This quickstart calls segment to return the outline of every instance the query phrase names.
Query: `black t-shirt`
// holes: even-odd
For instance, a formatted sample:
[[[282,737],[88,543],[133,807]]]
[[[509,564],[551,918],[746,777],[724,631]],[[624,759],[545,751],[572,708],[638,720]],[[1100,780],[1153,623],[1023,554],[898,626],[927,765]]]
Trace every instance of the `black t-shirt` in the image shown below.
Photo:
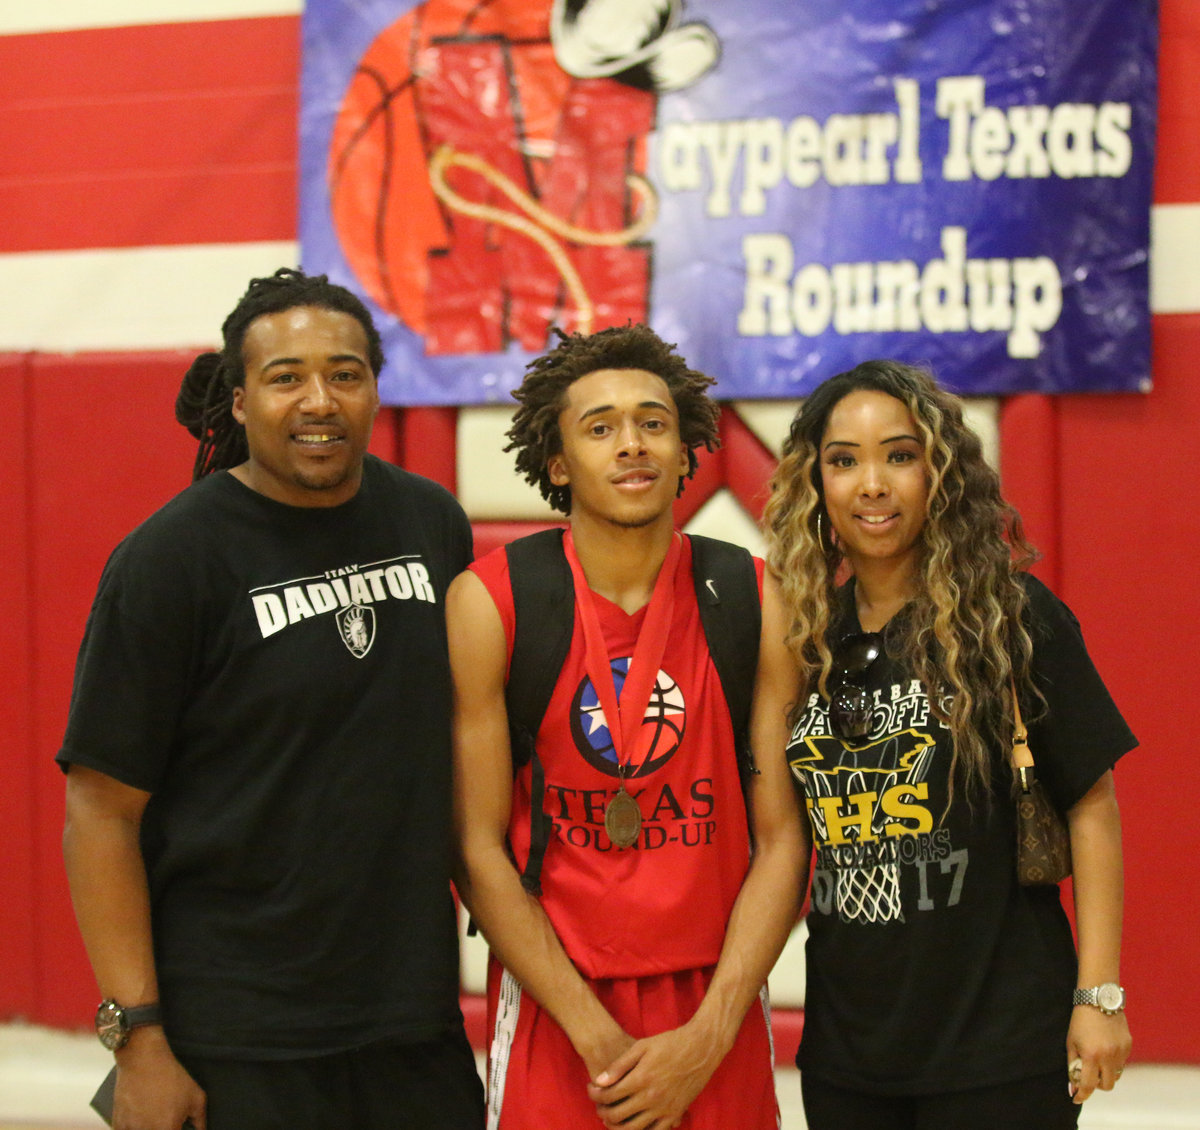
[[[872,732],[864,745],[851,749],[828,731],[827,704],[813,694],[789,741],[788,760],[804,791],[816,852],[809,926],[805,1031],[797,1061],[802,1070],[835,1085],[884,1094],[935,1093],[997,1084],[1061,1068],[1077,967],[1072,937],[1056,888],[1022,888],[1015,876],[1015,816],[1008,751],[995,748],[993,792],[968,804],[960,782],[948,813],[949,733],[931,713],[924,689],[885,652],[868,671],[867,684],[875,702]],[[1048,701],[1045,715],[1028,727],[1038,773],[1061,811],[1071,807],[1135,742],[1088,657],[1076,618],[1042,583],[1027,577],[1035,682]],[[832,637],[860,631],[852,598]]]
[[[60,763],[85,765],[152,794],[142,825],[157,966],[167,1034],[180,1052],[213,1056],[283,1058],[346,1048],[385,1038],[426,1039],[459,1022],[456,924],[450,888],[450,688],[444,619],[446,586],[471,558],[471,530],[457,502],[437,485],[368,456],[360,489],[351,501],[333,508],[298,508],[276,503],[222,472],[195,483],[126,538],[106,565],[81,649]]]

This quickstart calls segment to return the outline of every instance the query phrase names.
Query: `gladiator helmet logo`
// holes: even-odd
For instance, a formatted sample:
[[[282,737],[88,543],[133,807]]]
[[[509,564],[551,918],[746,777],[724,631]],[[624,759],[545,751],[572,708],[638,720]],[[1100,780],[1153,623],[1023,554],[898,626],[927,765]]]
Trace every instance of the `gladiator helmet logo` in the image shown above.
[[[350,653],[357,658],[363,658],[370,650],[375,639],[376,621],[375,611],[371,607],[358,604],[352,604],[339,612],[336,617],[340,635]]]

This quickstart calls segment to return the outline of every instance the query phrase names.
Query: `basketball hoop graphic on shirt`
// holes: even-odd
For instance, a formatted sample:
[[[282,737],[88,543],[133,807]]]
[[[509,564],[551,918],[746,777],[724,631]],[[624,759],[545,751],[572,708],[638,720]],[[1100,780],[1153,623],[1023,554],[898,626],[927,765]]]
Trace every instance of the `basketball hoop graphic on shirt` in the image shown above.
[[[376,618],[374,609],[360,604],[352,604],[339,612],[336,619],[341,637],[347,648],[356,658],[362,658],[370,651],[375,638]]]
[[[686,706],[682,690],[671,676],[661,669],[657,673],[635,747],[627,761],[625,777],[630,778],[649,775],[667,763],[679,748],[686,727]],[[590,679],[584,677],[575,694],[570,715],[572,735],[577,749],[589,764],[609,776],[619,777],[619,767],[605,713]],[[632,657],[621,657],[611,661],[614,685],[619,702]]]
[[[808,792],[810,817],[819,847],[829,846],[835,853],[844,847],[847,863],[834,869],[835,904],[841,921],[874,923],[903,920],[899,880],[898,845],[894,828],[897,822],[896,810],[886,811],[885,800],[897,785],[914,786],[926,780],[937,741],[931,735],[915,730],[905,730],[853,749],[832,735],[810,735],[803,740],[808,752],[791,759],[791,767],[804,777]],[[870,804],[869,839],[863,833],[864,806]],[[831,816],[839,822],[837,830],[830,828]]]

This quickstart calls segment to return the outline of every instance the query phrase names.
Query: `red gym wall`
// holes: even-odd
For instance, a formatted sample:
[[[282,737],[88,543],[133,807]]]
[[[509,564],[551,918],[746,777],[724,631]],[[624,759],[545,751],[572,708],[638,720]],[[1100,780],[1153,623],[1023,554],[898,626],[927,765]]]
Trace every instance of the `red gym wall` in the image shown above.
[[[1117,772],[1128,856],[1124,967],[1138,1060],[1200,1062],[1200,944],[1193,901],[1200,886],[1200,843],[1190,793],[1193,748],[1189,713],[1200,612],[1200,527],[1193,497],[1200,388],[1192,367],[1200,352],[1200,314],[1158,314],[1154,320],[1154,390],[1149,396],[1016,397],[1001,406],[1001,449],[1005,485],[1046,555],[1039,571],[1077,612],[1096,662],[1143,745]],[[88,1023],[96,992],[74,927],[60,861],[62,780],[52,761],[63,729],[74,658],[102,562],[122,535],[189,481],[193,445],[172,419],[173,400],[187,355],[143,353],[123,355],[0,355],[0,379],[9,394],[9,440],[0,447],[0,507],[6,520],[0,582],[10,613],[0,646],[5,676],[0,692],[6,735],[0,762],[0,817],[6,848],[0,874],[0,1019],[16,1017],[72,1028]],[[103,229],[106,247],[295,238],[295,131],[299,38],[295,17],[184,25],[0,37],[0,115],[10,140],[0,158],[0,253],[88,246]],[[1191,204],[1200,199],[1200,9],[1194,0],[1163,0],[1160,133],[1156,204]],[[385,412],[374,442],[376,452],[445,481],[453,475],[454,410]],[[179,230],[144,230],[103,194],[132,147],[143,161],[144,186],[170,203],[151,214],[178,218]],[[747,499],[762,478],[767,459],[733,416],[727,424],[740,437],[704,473]],[[179,108],[156,134],[128,103],[115,111],[106,92],[135,87]],[[59,100],[32,106],[18,97],[30,57],[59,78]],[[221,173],[204,173],[200,141],[212,149],[213,122],[222,123]],[[481,549],[503,531],[479,529]]]

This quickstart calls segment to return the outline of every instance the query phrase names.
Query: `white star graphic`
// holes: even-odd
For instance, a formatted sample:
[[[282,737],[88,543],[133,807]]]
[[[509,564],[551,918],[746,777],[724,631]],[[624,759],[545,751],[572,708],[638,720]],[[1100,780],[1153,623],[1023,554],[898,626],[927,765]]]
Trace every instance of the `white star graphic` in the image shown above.
[[[587,732],[588,737],[592,736],[600,728],[608,729],[608,726],[603,708],[599,703],[597,706],[583,709],[583,713],[590,723],[590,727]]]

